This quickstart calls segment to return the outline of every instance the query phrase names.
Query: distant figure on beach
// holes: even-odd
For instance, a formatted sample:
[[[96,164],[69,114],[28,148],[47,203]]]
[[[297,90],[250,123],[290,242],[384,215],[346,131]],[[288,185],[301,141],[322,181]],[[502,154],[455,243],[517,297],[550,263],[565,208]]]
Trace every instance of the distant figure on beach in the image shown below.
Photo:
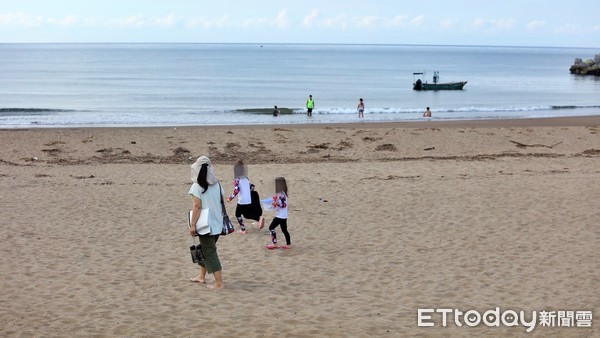
[[[309,94],[309,98],[306,103],[307,111],[307,116],[311,117],[312,116],[312,112],[314,108],[314,101],[311,94],[310,96]]]
[[[423,117],[431,117],[432,115],[431,110],[430,112],[430,107],[426,107],[426,111],[423,113]]]
[[[273,116],[275,117],[279,116],[280,112],[281,111],[279,111],[277,106],[274,106]]]
[[[272,206],[276,211],[276,216],[272,221],[269,227],[269,230],[271,234],[271,241],[273,242],[265,247],[270,250],[278,249],[279,248],[275,229],[280,226],[286,240],[286,245],[280,247],[283,249],[291,249],[291,239],[287,228],[288,208],[288,190],[286,181],[284,177],[277,177],[275,180],[275,195],[273,198]]]
[[[224,286],[221,272],[222,268],[218,255],[216,244],[223,227],[223,218],[221,205],[224,192],[215,175],[212,164],[209,158],[201,155],[191,167],[191,179],[193,183],[188,193],[193,199],[191,226],[189,230],[190,235],[199,237],[202,253],[204,257],[204,261],[199,263],[201,267],[198,276],[190,279],[192,282],[205,283],[205,279],[206,273],[213,274],[216,283],[207,287],[222,289]],[[196,225],[200,216],[201,209],[208,209],[208,224],[210,228],[210,233],[203,235],[199,235],[196,230]]]
[[[251,184],[247,174],[247,168],[241,159],[234,167],[234,191],[227,199],[228,203],[236,197],[238,197],[238,201],[235,212],[235,215],[240,227],[239,233],[246,234],[246,227],[243,218],[251,219],[259,222],[259,227],[261,230],[264,226],[264,217],[262,217],[262,209],[254,209],[252,203],[252,193]]]
[[[358,117],[360,118],[364,118],[364,111],[365,107],[364,103],[363,98],[360,98],[357,107],[358,113]]]

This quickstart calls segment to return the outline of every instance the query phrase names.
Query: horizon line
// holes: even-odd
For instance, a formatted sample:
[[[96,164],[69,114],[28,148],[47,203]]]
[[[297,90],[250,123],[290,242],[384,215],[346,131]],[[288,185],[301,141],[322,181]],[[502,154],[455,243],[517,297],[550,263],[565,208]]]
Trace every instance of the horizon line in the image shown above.
[[[115,45],[120,44],[140,45],[144,44],[148,45],[169,44],[175,45],[178,44],[182,45],[186,44],[191,45],[273,45],[324,45],[355,46],[410,46],[453,47],[480,47],[503,48],[551,48],[574,49],[600,49],[600,47],[582,46],[556,46],[528,45],[492,45],[484,44],[480,45],[472,44],[430,44],[400,43],[347,43],[325,42],[314,43],[308,42],[160,42],[155,42],[0,42],[0,45],[14,45],[37,44],[41,45],[72,44],[106,45],[111,44]]]

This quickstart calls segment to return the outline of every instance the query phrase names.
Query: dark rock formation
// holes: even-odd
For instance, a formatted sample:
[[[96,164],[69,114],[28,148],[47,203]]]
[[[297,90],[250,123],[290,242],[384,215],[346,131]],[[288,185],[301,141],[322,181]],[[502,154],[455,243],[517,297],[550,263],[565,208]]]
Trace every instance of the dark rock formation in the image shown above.
[[[589,59],[584,61],[580,58],[576,58],[573,65],[570,68],[570,73],[572,74],[587,75],[591,75],[600,76],[600,54],[597,54],[593,60]]]

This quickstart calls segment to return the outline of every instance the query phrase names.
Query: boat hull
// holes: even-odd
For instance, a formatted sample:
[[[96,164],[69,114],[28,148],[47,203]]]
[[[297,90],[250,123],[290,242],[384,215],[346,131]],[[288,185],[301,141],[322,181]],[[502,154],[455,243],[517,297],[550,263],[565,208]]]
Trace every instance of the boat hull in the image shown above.
[[[413,89],[416,90],[462,90],[465,85],[466,85],[467,81],[462,81],[460,82],[438,83],[437,84],[427,83],[418,83],[418,82],[413,84]]]

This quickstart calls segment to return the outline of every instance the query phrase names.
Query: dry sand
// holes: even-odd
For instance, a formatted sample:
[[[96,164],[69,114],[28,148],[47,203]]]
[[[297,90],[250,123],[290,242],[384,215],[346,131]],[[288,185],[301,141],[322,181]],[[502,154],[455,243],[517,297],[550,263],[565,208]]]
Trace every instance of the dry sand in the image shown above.
[[[417,327],[417,308],[451,308],[485,311],[490,309],[535,311],[588,310],[600,317],[599,203],[600,199],[600,116],[584,118],[448,123],[368,124],[251,127],[119,128],[0,130],[0,202],[2,228],[0,246],[0,337],[123,336],[133,337],[232,336],[335,337],[475,336],[590,337],[600,335],[596,317],[591,328],[537,328],[528,335],[523,327],[458,327],[451,322],[443,328],[439,317],[434,328]],[[249,164],[249,175],[263,198],[270,196],[275,176],[286,176],[289,185],[292,250],[265,251],[269,230],[250,225],[248,235],[233,234],[218,241],[226,290],[210,290],[187,280],[198,272],[189,257],[185,213],[191,206],[189,165],[200,155],[210,156],[228,193],[231,189],[234,162],[241,157]],[[235,211],[235,203],[226,205],[231,216]]]

